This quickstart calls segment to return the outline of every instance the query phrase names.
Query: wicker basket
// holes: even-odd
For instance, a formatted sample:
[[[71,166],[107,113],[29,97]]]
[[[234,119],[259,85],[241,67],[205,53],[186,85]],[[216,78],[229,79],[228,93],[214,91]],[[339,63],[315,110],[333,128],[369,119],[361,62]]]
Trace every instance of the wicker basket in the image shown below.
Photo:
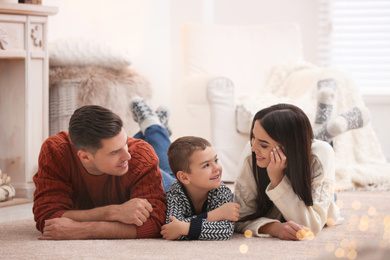
[[[68,131],[68,126],[70,118],[73,113],[78,107],[78,93],[82,80],[80,79],[64,79],[53,85],[50,89],[49,116],[49,123],[50,127],[49,132],[50,136],[55,134],[61,131]]]

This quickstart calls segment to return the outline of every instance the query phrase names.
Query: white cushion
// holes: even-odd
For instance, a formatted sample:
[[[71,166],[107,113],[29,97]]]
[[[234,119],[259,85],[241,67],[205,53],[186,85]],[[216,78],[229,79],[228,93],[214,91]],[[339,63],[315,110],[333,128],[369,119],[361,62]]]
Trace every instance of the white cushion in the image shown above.
[[[249,135],[252,122],[253,118],[258,111],[265,108],[278,103],[288,103],[292,104],[293,103],[289,98],[283,97],[278,97],[271,93],[267,93],[259,97],[257,97],[246,95],[241,96],[237,98],[236,113],[236,129],[238,133]]]
[[[85,38],[64,38],[51,42],[49,45],[49,62],[50,66],[97,66],[115,69],[121,69],[130,65],[131,61],[130,56],[126,48],[120,45],[97,40]]]

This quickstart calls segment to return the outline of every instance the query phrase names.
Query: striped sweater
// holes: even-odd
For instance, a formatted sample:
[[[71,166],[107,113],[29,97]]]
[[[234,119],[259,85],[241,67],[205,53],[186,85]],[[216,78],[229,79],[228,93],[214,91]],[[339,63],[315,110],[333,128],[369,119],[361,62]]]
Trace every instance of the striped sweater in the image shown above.
[[[194,207],[183,185],[177,181],[175,181],[166,193],[167,203],[167,208],[166,223],[170,223],[169,216],[173,216],[180,221],[190,222],[190,228],[188,236],[180,236],[177,240],[227,240],[231,239],[234,229],[234,222],[225,220],[212,222],[207,221],[207,213],[215,209],[228,202],[232,202],[233,196],[231,191],[223,182],[219,188],[209,191],[208,197],[203,206],[201,214],[197,215]]]
[[[90,175],[82,165],[67,132],[61,132],[56,135],[50,137],[43,143],[39,157],[39,165],[38,170],[33,179],[35,186],[33,211],[37,229],[42,232],[45,220],[62,216],[66,210],[85,210],[108,205],[121,204],[133,198],[145,198],[152,204],[153,208],[151,215],[144,225],[137,227],[137,238],[160,237],[160,231],[166,216],[166,201],[161,182],[162,176],[158,166],[158,158],[151,146],[143,140],[128,138],[128,150],[132,157],[129,161],[129,171],[124,176],[114,176],[106,174],[99,176]]]

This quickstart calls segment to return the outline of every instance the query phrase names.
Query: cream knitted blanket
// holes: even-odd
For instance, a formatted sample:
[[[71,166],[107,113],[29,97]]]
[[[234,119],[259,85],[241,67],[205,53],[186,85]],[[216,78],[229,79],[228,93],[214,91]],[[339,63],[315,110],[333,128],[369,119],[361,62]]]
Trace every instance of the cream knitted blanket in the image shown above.
[[[283,63],[275,67],[271,73],[266,87],[265,87],[261,97],[256,97],[254,102],[243,102],[241,105],[247,106],[247,110],[255,112],[259,110],[259,106],[254,107],[252,104],[261,104],[262,108],[273,104],[282,102],[295,104],[303,109],[313,124],[317,105],[317,82],[323,79],[332,78],[337,81],[337,89],[332,117],[340,114],[355,106],[364,106],[364,102],[362,96],[358,87],[351,76],[347,73],[337,68],[321,68],[303,61],[299,62],[289,62]],[[343,190],[386,190],[390,188],[390,164],[386,160],[371,124],[370,123],[362,128],[349,131],[333,139],[336,163],[336,189]]]

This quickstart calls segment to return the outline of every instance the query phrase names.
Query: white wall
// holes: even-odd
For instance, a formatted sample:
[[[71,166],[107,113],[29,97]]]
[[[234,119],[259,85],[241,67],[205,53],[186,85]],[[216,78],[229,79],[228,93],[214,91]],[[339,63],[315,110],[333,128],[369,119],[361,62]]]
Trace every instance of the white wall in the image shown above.
[[[192,22],[200,22],[231,25],[238,25],[259,24],[281,22],[295,22],[300,25],[305,59],[310,62],[316,64],[318,1],[306,0],[173,0],[43,0],[43,5],[56,6],[60,9],[57,15],[50,17],[49,24],[49,41],[65,37],[82,36],[92,37],[101,40],[118,42],[127,46],[133,53],[133,62],[132,66],[145,76],[151,81],[155,93],[151,103],[155,107],[162,104],[170,106],[172,111],[171,125],[174,131],[172,139],[182,135],[186,135],[190,130],[174,117],[182,112],[181,107],[183,100],[183,72],[181,40],[181,27],[183,23]],[[387,135],[390,123],[383,118],[389,110],[389,102],[382,102],[378,106],[375,97],[368,100],[373,118],[373,123],[389,161],[390,153],[390,141]]]
[[[104,41],[119,43],[125,45],[133,53],[132,62],[132,67],[148,78],[151,82],[154,89],[154,100],[159,104],[171,105],[171,50],[172,52],[171,44],[170,5],[170,0],[116,0],[112,1],[108,0],[43,0],[41,4],[51,6],[57,6],[59,10],[57,14],[49,18],[49,43],[54,40],[69,37],[88,37]]]

